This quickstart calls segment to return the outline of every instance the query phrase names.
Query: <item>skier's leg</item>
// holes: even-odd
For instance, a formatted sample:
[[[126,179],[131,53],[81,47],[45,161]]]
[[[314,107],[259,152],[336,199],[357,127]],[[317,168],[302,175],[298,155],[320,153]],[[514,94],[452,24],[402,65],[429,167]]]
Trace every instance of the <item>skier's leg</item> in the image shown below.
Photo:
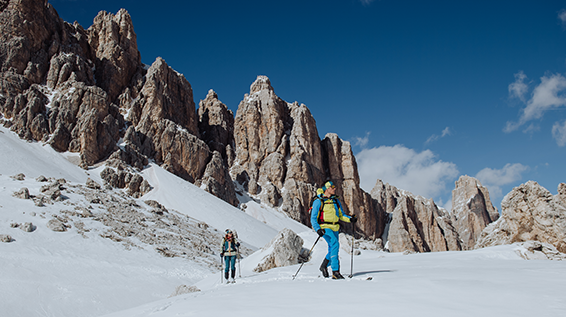
[[[230,256],[226,256],[224,257],[225,261],[225,267],[224,274],[226,281],[228,281],[229,275],[229,270]]]
[[[235,255],[230,257],[232,258],[231,261],[231,276],[233,280],[235,277],[235,272],[236,268],[235,267],[236,257]]]
[[[327,236],[330,238],[327,240],[329,244],[330,264],[333,272],[334,271],[339,271],[340,269],[339,256],[339,235],[338,231],[333,231],[329,229],[327,229],[327,234],[325,234],[325,238]]]
[[[328,259],[326,260],[331,261],[332,247],[332,240],[331,233],[334,232],[330,229],[324,229],[325,231],[325,235],[324,233],[323,237],[327,243],[328,247],[328,251],[326,256],[325,259]]]

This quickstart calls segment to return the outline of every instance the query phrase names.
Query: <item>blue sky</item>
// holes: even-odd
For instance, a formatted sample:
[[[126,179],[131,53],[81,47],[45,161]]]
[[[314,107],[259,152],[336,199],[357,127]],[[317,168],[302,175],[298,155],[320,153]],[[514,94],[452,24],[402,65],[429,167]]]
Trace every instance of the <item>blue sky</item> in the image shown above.
[[[449,207],[454,183],[461,174],[477,177],[489,189],[495,206],[501,211],[501,200],[512,188],[530,180],[535,180],[555,195],[559,183],[566,181],[566,3],[562,1],[418,1],[367,0],[175,1],[115,0],[111,1],[51,0],[52,4],[66,22],[76,21],[88,29],[99,10],[115,13],[121,8],[126,8],[132,17],[143,62],[150,65],[159,55],[173,68],[186,76],[193,87],[195,102],[204,99],[209,89],[214,89],[222,102],[235,112],[244,95],[258,75],[268,75],[277,95],[289,102],[297,101],[308,106],[316,120],[320,136],[333,132],[351,143],[358,162],[362,187],[370,192],[377,178],[403,189],[434,199],[439,205]]]

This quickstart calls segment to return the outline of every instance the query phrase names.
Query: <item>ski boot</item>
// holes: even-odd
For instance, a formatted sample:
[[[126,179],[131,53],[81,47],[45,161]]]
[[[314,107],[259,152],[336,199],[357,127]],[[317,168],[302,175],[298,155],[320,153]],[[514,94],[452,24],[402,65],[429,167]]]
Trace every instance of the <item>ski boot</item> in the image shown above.
[[[325,278],[329,278],[329,275],[327,267],[329,263],[329,260],[325,258],[320,267],[321,268],[319,268],[322,273],[322,274]]]
[[[343,279],[345,278],[341,275],[339,271],[333,271],[332,279],[340,280],[338,279]]]

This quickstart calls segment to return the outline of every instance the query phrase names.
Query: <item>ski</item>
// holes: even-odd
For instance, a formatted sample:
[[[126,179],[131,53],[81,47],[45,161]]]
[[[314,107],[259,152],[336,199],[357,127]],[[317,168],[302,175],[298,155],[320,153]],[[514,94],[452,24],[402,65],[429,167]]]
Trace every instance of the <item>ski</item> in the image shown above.
[[[349,275],[348,277],[349,279],[364,280],[370,281],[374,279],[373,278],[372,276],[369,276],[365,278],[354,278],[354,276]],[[326,278],[321,275],[318,275],[317,277],[318,279],[329,280],[336,280],[331,278]]]

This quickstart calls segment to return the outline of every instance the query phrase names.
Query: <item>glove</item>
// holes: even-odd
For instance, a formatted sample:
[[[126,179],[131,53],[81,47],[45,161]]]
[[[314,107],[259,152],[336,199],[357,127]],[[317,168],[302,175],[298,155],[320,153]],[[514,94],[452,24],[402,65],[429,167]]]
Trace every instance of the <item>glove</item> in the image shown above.
[[[323,229],[319,229],[318,228],[317,233],[320,237],[324,236],[325,232],[325,230]]]
[[[352,215],[350,218],[350,222],[355,224],[356,223],[358,219],[357,219],[356,215]]]
[[[220,255],[222,259],[224,255],[224,252],[221,252]]]

